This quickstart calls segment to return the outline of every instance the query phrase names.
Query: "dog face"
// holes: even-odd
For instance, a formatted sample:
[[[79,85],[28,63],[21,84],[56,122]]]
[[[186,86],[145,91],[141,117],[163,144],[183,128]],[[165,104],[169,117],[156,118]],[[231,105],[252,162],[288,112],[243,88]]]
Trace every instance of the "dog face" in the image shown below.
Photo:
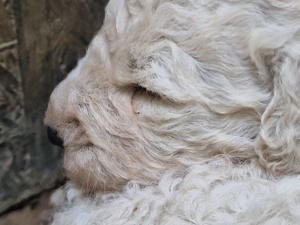
[[[120,189],[128,180],[134,180],[144,185],[155,183],[166,169],[181,169],[193,164],[203,158],[209,158],[219,154],[225,154],[230,157],[244,159],[257,157],[265,168],[275,173],[295,172],[299,158],[295,149],[299,146],[299,131],[293,127],[299,122],[299,115],[294,111],[287,115],[283,106],[282,99],[288,99],[285,91],[280,87],[292,76],[296,82],[289,85],[295,99],[299,100],[299,92],[295,85],[299,83],[299,49],[294,50],[294,57],[286,54],[293,46],[299,31],[291,26],[285,28],[276,26],[275,13],[279,18],[286,15],[269,2],[261,0],[259,5],[244,3],[225,3],[198,1],[127,1],[116,0],[109,3],[106,10],[106,18],[103,26],[90,45],[86,55],[64,81],[59,84],[51,95],[44,123],[55,131],[63,143],[65,151],[64,166],[68,177],[87,190],[103,190]],[[284,121],[279,118],[290,118],[290,143],[280,136],[285,133]],[[291,58],[296,62],[287,76],[282,68]],[[299,109],[299,101],[289,101],[293,110]],[[276,40],[271,34],[277,29],[281,33]],[[275,9],[269,22],[268,13],[266,9]],[[291,22],[300,18],[295,16]],[[267,22],[261,22],[264,16]],[[291,45],[285,45],[289,39]],[[292,158],[292,165],[287,163]],[[263,14],[257,14],[257,10]]]

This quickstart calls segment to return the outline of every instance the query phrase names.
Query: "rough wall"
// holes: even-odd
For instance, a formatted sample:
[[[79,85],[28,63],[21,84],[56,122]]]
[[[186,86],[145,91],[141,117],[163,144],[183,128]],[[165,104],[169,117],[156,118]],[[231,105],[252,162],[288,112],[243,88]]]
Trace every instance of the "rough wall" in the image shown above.
[[[0,214],[20,201],[54,186],[58,180],[63,178],[61,163],[62,150],[52,146],[48,141],[42,121],[49,96],[56,84],[63,79],[66,75],[75,65],[78,59],[83,56],[89,42],[102,23],[106,1],[107,0],[0,0],[0,163]]]

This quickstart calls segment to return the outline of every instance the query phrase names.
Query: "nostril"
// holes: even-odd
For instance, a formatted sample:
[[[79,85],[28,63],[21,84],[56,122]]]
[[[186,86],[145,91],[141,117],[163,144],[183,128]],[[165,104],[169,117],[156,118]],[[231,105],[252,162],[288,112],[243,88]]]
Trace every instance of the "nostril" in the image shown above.
[[[59,136],[57,132],[49,127],[47,127],[47,132],[48,138],[52,144],[56,145],[63,148],[63,142],[61,138]]]

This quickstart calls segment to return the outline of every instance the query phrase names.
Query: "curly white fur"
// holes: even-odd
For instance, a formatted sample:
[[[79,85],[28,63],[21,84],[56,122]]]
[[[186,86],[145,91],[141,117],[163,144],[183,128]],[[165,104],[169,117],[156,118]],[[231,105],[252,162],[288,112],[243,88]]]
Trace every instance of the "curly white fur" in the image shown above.
[[[65,153],[64,164],[67,175],[73,182],[62,193],[68,196],[66,203],[60,203],[60,211],[55,215],[53,225],[72,224],[277,224],[298,224],[300,220],[300,138],[300,2],[296,0],[283,1],[277,0],[258,0],[254,2],[246,0],[111,0],[107,6],[104,24],[91,43],[86,55],[64,81],[58,85],[51,96],[44,123],[56,130],[64,142]]]
[[[219,158],[209,162],[204,162],[190,168],[186,174],[174,171],[165,174],[157,186],[142,187],[135,182],[129,182],[122,192],[95,196],[91,198],[85,198],[69,193],[74,191],[74,187],[65,190],[69,203],[63,205],[67,210],[63,210],[55,215],[53,225],[68,224],[76,225],[91,224],[111,224],[116,225],[149,224],[183,225],[200,224],[241,224],[245,225],[262,224],[274,225],[279,224],[299,224],[300,218],[300,191],[299,186],[300,176],[290,176],[280,180],[270,180],[265,176],[263,171],[257,169],[257,165],[253,162],[245,166],[234,164],[229,159]]]

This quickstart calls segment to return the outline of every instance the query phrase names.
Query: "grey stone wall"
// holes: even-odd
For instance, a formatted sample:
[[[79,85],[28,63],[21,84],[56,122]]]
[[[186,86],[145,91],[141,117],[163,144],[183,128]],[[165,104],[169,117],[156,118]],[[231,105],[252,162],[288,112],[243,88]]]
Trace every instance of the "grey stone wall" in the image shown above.
[[[62,150],[56,148],[48,142],[42,121],[49,96],[56,84],[62,80],[75,65],[78,59],[84,55],[86,47],[96,31],[100,28],[104,14],[104,10],[107,0],[0,0],[0,214],[10,207],[31,196],[42,192],[53,187],[58,181],[63,179],[63,171],[61,167]]]

